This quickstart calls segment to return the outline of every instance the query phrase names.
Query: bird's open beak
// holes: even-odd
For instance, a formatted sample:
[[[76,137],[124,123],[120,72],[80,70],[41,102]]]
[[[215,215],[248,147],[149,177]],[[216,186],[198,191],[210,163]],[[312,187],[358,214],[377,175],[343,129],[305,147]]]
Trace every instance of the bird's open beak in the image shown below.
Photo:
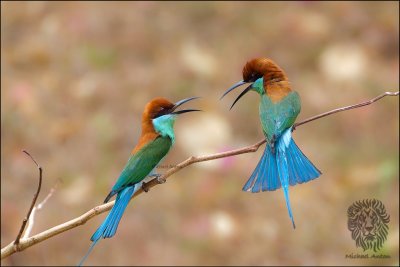
[[[171,109],[171,113],[169,114],[181,114],[189,112],[197,111],[201,111],[202,110],[194,109],[189,109],[177,111],[175,111],[177,108],[185,103],[198,98],[200,97],[191,97],[179,101],[175,103],[174,107]]]
[[[221,99],[230,92],[236,88],[247,83],[248,82],[246,82],[242,80],[235,84],[231,87],[224,93],[220,99]],[[239,99],[247,93],[251,89],[253,84],[250,84],[245,90],[241,92],[241,93],[236,99],[231,106],[230,109],[234,108],[233,107]]]

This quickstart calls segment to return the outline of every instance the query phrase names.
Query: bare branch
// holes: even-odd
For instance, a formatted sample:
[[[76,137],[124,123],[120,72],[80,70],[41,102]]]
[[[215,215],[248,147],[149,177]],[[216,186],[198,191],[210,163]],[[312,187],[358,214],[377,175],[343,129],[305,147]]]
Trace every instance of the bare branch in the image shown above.
[[[26,225],[28,221],[32,211],[34,207],[41,189],[42,179],[42,169],[32,156],[25,150],[21,151],[23,152],[29,156],[34,162],[38,168],[39,170],[39,182],[38,186],[37,191],[34,196],[30,207],[26,216],[23,221],[19,232],[14,242],[15,248],[17,250],[19,250],[19,246],[21,235],[22,235]]]
[[[18,249],[11,243],[2,249],[1,250],[1,260],[13,254],[18,251],[20,251],[54,236],[79,226],[84,224],[93,217],[98,215],[111,209],[115,202],[115,200],[106,204],[100,205],[93,208],[84,214],[74,219],[49,229],[42,232],[34,236],[21,240]],[[159,179],[166,179],[173,174],[190,165],[195,163],[233,156],[257,151],[259,147],[265,143],[265,138],[253,145],[239,149],[229,151],[205,156],[194,157],[193,156],[180,163],[174,167],[169,169],[166,173],[162,175]],[[310,118],[295,124],[294,126],[297,127],[312,121],[335,113],[368,105],[377,101],[386,96],[398,96],[400,92],[387,92],[379,96],[366,102],[333,110]],[[146,188],[150,188],[159,184],[156,177],[146,184]],[[136,197],[144,191],[141,188],[132,198]]]
[[[1,250],[1,259],[3,259],[15,253],[15,252],[23,250],[31,246],[41,242],[51,237],[84,224],[93,217],[98,215],[111,209],[115,202],[113,201],[93,208],[89,211],[79,217],[54,227],[31,237],[21,240],[18,250],[14,247],[12,243],[8,245]],[[251,146],[240,149],[214,154],[209,156],[195,157],[191,157],[181,163],[170,169],[163,175],[161,177],[166,179],[173,174],[187,166],[188,166],[194,163],[222,158],[245,153],[255,152],[266,141],[261,139],[261,141]],[[157,179],[152,179],[148,184],[148,189],[158,184]],[[144,191],[141,188],[132,198],[136,197]]]
[[[399,95],[399,91],[395,92],[386,92],[368,101],[367,101],[357,104],[336,109],[317,115],[300,122],[293,125],[293,130],[297,127],[301,125],[318,119],[329,115],[347,110],[353,109],[369,105],[381,99],[386,96],[397,96]]]

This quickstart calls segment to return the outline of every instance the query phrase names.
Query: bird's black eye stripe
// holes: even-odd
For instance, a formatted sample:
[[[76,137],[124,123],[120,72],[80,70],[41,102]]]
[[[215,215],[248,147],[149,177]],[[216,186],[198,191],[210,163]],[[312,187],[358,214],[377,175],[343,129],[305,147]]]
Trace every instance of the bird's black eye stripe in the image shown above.
[[[263,77],[263,75],[256,72],[252,72],[250,75],[250,76],[247,82],[254,82],[258,79],[262,77]]]
[[[262,74],[256,73],[252,73],[251,82],[255,82],[255,81],[263,76]]]
[[[155,118],[159,117],[163,115],[168,114],[168,109],[166,109],[162,107],[161,108],[156,114],[154,117]]]

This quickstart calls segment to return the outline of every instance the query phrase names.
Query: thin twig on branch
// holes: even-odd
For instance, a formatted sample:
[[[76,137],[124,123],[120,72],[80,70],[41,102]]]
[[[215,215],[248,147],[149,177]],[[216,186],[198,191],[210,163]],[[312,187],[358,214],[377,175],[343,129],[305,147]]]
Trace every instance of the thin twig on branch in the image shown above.
[[[332,114],[344,111],[361,107],[372,104],[373,103],[377,101],[386,96],[397,96],[399,95],[399,91],[395,92],[386,92],[368,101],[367,101],[357,104],[344,107],[335,109],[309,118],[293,125],[293,130],[297,127],[301,125],[318,119]]]
[[[42,179],[42,169],[32,156],[25,150],[21,151],[23,152],[29,156],[33,161],[35,163],[39,170],[39,181],[37,191],[34,196],[30,207],[26,216],[23,221],[19,232],[14,242],[15,249],[18,251],[20,250],[19,247],[21,235],[22,235],[30,216],[32,211],[34,207],[41,189]]]
[[[93,217],[98,215],[111,209],[115,202],[113,201],[93,208],[84,214],[76,218],[66,222],[44,231],[34,236],[22,239],[17,249],[12,243],[1,249],[1,260],[13,254],[18,251],[20,251],[54,236],[79,226],[84,224]],[[167,172],[157,179],[166,179],[180,170],[192,164],[200,162],[213,160],[257,151],[259,147],[265,143],[265,138],[253,145],[239,149],[229,151],[205,156],[191,157],[166,171]],[[386,96],[398,96],[400,92],[387,92],[379,96],[366,102],[361,103],[333,110],[307,119],[295,124],[294,128],[304,124],[323,117],[346,110],[357,108],[371,104]],[[147,189],[159,184],[156,178],[146,184]],[[132,198],[136,197],[144,191],[141,188]]]
[[[41,202],[37,205],[33,207],[32,211],[27,223],[26,230],[23,235],[22,238],[23,239],[29,237],[32,230],[35,222],[35,218],[36,212],[40,211],[51,197],[54,193],[60,181],[60,178],[56,183],[51,189],[49,193],[42,202]]]

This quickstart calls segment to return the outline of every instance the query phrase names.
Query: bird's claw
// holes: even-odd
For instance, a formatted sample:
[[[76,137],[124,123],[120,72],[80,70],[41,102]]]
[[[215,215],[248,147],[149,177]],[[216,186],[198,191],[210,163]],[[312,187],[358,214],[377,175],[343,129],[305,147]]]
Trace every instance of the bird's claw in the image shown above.
[[[167,182],[166,181],[165,177],[164,179],[160,174],[158,177],[157,175],[157,179],[156,177],[158,184],[160,184]]]
[[[162,174],[151,174],[147,176],[152,177],[154,177],[159,185],[160,184],[167,182],[166,181],[166,179],[162,177]],[[148,185],[151,181],[147,182],[143,182],[142,184],[142,188],[144,192],[148,192],[150,188],[149,189]]]
[[[142,185],[142,190],[147,193],[150,189],[148,186],[148,183],[150,182],[143,182]]]
[[[156,178],[158,184],[161,184],[166,182],[166,179],[164,178],[162,178],[162,174],[152,174],[148,176],[151,177],[155,177],[155,180]]]

